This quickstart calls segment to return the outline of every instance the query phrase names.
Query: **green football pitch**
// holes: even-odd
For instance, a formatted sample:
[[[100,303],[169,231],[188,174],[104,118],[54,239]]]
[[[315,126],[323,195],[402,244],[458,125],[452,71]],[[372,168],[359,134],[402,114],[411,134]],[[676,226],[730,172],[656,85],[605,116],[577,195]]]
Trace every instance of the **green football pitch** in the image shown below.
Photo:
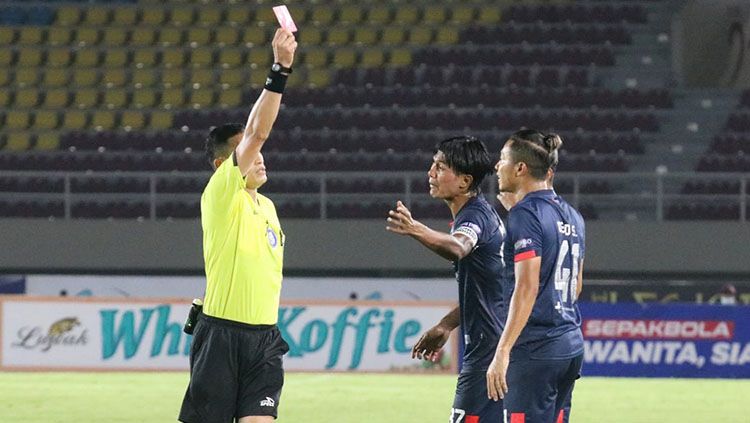
[[[187,381],[186,373],[0,373],[0,423],[55,423],[128,422],[148,423],[174,422]],[[350,422],[354,423],[447,422],[456,375],[332,374],[304,374],[290,373],[287,378],[280,406],[280,423]],[[579,423],[686,422],[750,422],[747,402],[750,397],[750,380],[720,380],[593,378],[583,378],[576,386],[571,422]]]

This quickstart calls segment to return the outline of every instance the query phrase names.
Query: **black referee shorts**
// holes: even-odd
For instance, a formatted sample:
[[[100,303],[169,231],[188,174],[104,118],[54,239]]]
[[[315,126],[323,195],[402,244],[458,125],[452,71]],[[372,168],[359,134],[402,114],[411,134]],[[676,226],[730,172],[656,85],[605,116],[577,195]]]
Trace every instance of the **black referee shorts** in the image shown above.
[[[290,349],[275,325],[252,325],[201,315],[199,322],[196,326],[190,354],[190,380],[178,419],[186,423],[231,423],[236,419],[247,416],[276,416],[284,377],[281,357]]]

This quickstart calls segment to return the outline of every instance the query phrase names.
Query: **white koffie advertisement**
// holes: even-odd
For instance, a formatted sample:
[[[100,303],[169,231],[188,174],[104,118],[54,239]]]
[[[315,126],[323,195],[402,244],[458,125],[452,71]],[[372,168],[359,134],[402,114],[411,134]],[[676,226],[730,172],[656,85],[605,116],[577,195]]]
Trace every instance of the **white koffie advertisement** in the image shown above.
[[[9,297],[1,298],[1,367],[6,370],[41,369],[187,370],[192,337],[181,331],[189,309],[189,301],[159,300],[43,299]],[[296,302],[282,304],[279,311],[278,328],[289,345],[289,352],[285,357],[285,368],[289,371],[450,371],[455,369],[455,343],[450,340],[437,363],[427,363],[411,359],[411,349],[421,334],[451,310],[453,305],[445,303],[318,303]]]

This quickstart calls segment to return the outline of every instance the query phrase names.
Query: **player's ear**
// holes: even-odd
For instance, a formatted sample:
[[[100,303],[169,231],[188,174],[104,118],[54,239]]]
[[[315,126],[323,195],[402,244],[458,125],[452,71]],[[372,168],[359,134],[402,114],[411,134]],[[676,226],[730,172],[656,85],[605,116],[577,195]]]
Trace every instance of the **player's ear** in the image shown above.
[[[517,162],[515,166],[515,172],[516,176],[522,176],[528,173],[528,167],[526,163],[524,162]]]
[[[213,162],[214,168],[214,169],[218,169],[221,164],[223,163],[224,159],[220,158],[215,158]]]
[[[464,189],[468,191],[473,181],[473,176],[466,174],[462,174],[460,180],[460,187],[463,191]]]

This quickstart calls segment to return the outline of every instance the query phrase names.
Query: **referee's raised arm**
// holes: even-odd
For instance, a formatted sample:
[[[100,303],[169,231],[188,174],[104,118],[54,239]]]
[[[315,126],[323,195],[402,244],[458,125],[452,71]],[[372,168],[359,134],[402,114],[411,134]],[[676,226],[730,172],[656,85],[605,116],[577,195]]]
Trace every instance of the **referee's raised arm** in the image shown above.
[[[290,31],[281,28],[276,31],[272,43],[274,55],[274,63],[269,73],[263,90],[253,107],[248,118],[242,138],[237,147],[235,153],[238,166],[242,175],[246,175],[253,161],[269,136],[273,125],[277,117],[287,77],[291,73],[291,69],[297,44],[295,37]]]

